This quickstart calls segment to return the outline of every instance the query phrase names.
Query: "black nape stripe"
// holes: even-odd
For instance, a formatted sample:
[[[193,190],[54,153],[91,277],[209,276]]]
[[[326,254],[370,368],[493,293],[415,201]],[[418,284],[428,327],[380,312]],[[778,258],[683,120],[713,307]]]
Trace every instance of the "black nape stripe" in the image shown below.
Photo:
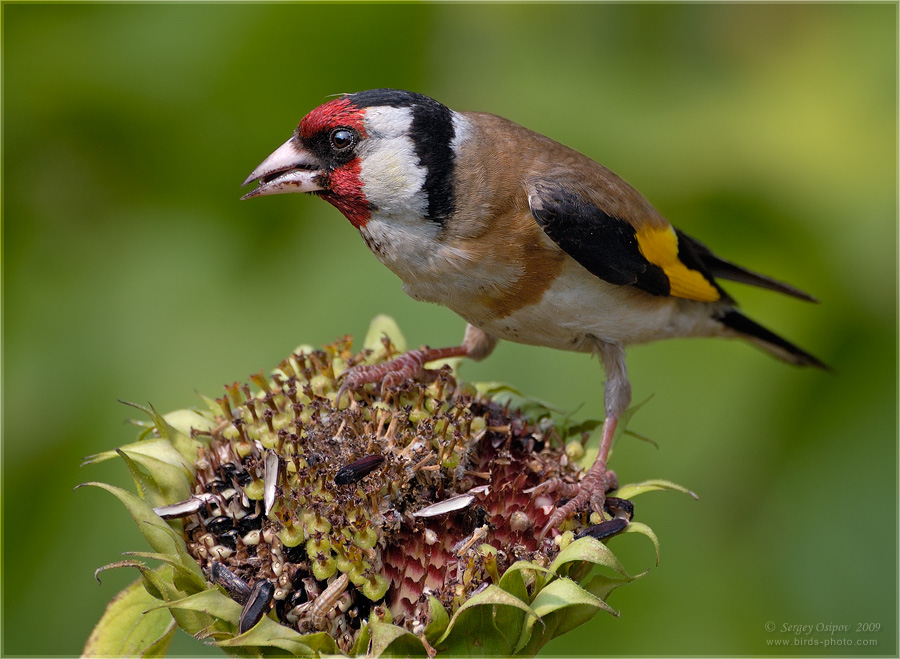
[[[436,103],[432,105],[416,105],[413,109],[413,119],[411,129],[416,152],[421,164],[426,167],[426,177],[424,185],[428,200],[427,219],[443,224],[455,210],[453,175],[455,164],[455,157],[451,144],[455,134],[451,111],[442,105]]]
[[[375,89],[348,95],[349,100],[358,108],[379,106],[398,107],[411,107],[413,116],[411,135],[420,164],[426,168],[424,187],[428,201],[426,219],[442,225],[455,210],[453,179],[455,160],[452,144],[455,133],[451,110],[442,104],[427,96],[409,91],[392,89]]]

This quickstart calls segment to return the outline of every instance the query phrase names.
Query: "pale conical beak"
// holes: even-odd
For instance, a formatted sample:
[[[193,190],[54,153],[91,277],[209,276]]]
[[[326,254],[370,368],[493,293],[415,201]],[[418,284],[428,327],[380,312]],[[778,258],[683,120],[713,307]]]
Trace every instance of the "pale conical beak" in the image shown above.
[[[323,172],[320,163],[310,152],[297,145],[296,140],[292,137],[264,160],[260,165],[255,168],[242,185],[243,186],[255,181],[259,181],[259,185],[240,199],[246,199],[266,195],[300,192],[313,192],[325,189],[317,182]]]

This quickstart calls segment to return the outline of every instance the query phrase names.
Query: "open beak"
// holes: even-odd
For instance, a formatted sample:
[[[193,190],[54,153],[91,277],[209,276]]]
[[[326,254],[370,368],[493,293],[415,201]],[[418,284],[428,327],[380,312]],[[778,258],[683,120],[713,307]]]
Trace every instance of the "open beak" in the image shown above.
[[[257,166],[243,183],[241,187],[258,180],[259,185],[240,199],[246,199],[266,195],[300,192],[311,192],[320,191],[324,189],[318,182],[319,178],[323,173],[321,165],[311,153],[298,145],[293,136]]]

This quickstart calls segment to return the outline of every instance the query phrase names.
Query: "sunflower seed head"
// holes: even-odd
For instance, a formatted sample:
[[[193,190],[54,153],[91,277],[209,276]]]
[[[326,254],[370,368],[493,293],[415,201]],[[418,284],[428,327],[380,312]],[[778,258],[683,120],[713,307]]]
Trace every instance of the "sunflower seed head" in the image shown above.
[[[356,365],[378,363],[398,353],[389,340],[376,350],[353,354],[348,338],[320,350],[300,348],[268,375],[253,374],[249,383],[231,383],[207,413],[180,411],[176,418],[202,421],[199,425],[185,421],[176,429],[150,409],[159,438],[173,442],[161,455],[177,474],[190,463],[191,486],[176,486],[151,509],[183,535],[189,558],[180,551],[189,568],[176,574],[182,579],[194,569],[199,582],[190,588],[219,588],[241,605],[240,616],[228,619],[238,633],[272,635],[273,620],[300,633],[333,638],[332,652],[366,652],[366,622],[392,624],[415,634],[430,654],[433,643],[462,652],[473,639],[464,631],[454,631],[449,616],[474,596],[490,607],[498,587],[535,594],[549,582],[543,573],[566,577],[588,571],[588,563],[606,564],[603,551],[569,548],[577,536],[590,536],[579,543],[598,542],[627,529],[655,538],[646,526],[631,522],[635,508],[627,498],[609,498],[603,515],[577,514],[544,538],[541,534],[558,496],[546,490],[549,481],[571,490],[582,476],[565,426],[556,427],[550,408],[515,394],[505,404],[466,383],[458,384],[448,367],[387,388],[373,386],[338,397],[342,373]],[[622,488],[622,497],[650,489],[682,489],[663,480]],[[528,647],[531,654],[552,636],[542,634]],[[511,581],[502,575],[519,560]],[[567,560],[553,561],[562,549],[568,551]],[[188,460],[180,467],[173,452]],[[495,394],[510,393],[498,385]]]

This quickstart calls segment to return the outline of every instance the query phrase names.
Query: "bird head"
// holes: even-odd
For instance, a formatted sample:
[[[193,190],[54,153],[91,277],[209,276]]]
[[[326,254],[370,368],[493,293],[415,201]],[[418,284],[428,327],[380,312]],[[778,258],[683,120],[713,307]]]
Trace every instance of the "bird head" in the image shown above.
[[[257,180],[258,186],[242,198],[293,192],[313,193],[337,207],[357,228],[364,227],[374,212],[381,216],[416,217],[441,222],[454,211],[452,176],[454,164],[454,143],[459,117],[445,106],[424,95],[400,90],[378,89],[338,97],[316,108],[303,118],[290,138],[262,162],[245,181],[244,186]]]

